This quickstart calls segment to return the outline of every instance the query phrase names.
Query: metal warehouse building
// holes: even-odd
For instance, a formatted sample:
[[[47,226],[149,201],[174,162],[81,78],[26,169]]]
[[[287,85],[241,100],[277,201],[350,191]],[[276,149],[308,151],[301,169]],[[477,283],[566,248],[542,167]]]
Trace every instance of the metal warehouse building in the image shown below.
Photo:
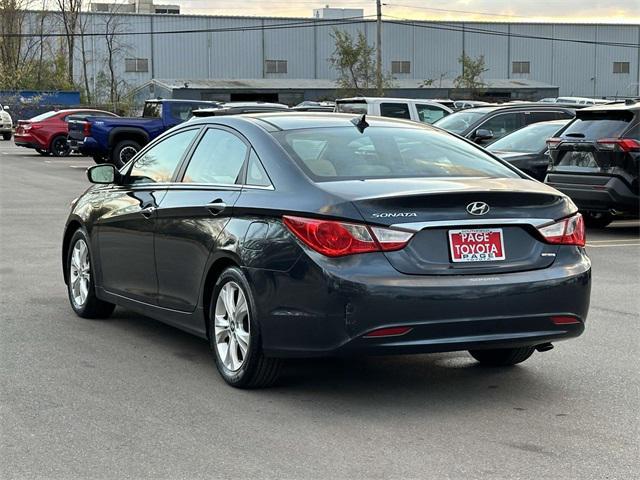
[[[484,76],[492,81],[546,88],[557,86],[561,95],[600,97],[607,96],[632,96],[640,94],[640,25],[561,24],[399,21],[383,21],[382,37],[383,69],[394,74],[399,85],[409,84],[422,96],[439,96],[429,90],[416,90],[422,81],[429,80],[434,88],[451,82],[460,72],[459,58],[463,52],[472,57],[485,56],[487,71]],[[120,55],[115,64],[119,76],[131,87],[142,86],[154,79],[172,79],[171,84],[194,83],[202,86],[213,80],[245,81],[272,79],[297,84],[294,80],[319,81],[316,85],[323,85],[337,76],[327,60],[335,48],[331,33],[334,27],[355,34],[362,29],[373,46],[376,36],[376,23],[370,19],[333,20],[310,18],[277,18],[134,14],[117,14],[117,31],[126,34],[118,37]],[[88,72],[91,83],[105,67],[106,43],[103,36],[86,37]],[[87,33],[100,34],[109,18],[114,25],[113,14],[87,13]],[[81,75],[80,55],[76,55],[76,74]],[[152,87],[146,90],[151,96],[154,92]],[[192,33],[169,33],[188,30]]]

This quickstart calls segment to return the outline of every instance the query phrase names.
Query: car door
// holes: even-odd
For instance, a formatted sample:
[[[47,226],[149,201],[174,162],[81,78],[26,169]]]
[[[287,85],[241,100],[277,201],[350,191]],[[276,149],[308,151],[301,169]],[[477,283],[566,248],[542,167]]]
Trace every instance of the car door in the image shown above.
[[[233,130],[222,126],[206,127],[199,137],[190,157],[179,173],[180,181],[171,186],[159,204],[155,244],[159,294],[159,304],[163,307],[190,312],[195,310],[201,283],[210,253],[220,248],[219,237],[232,216],[233,208],[241,192],[241,176],[250,148],[246,140]]]
[[[183,157],[198,133],[199,127],[181,130],[154,143],[139,155],[130,166],[124,167],[125,176],[122,184],[113,187],[105,193],[97,225],[101,283],[106,290],[133,299],[153,304],[157,303],[157,280],[154,250],[154,236],[158,206]]]

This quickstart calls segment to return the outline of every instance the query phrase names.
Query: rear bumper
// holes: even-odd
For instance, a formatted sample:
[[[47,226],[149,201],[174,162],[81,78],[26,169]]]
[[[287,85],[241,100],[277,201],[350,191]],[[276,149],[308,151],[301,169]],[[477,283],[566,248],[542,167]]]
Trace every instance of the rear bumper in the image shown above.
[[[265,354],[283,357],[421,353],[536,345],[575,337],[583,333],[589,305],[591,278],[590,262],[583,250],[575,247],[561,248],[555,263],[549,268],[533,271],[494,275],[419,276],[402,274],[393,269],[383,255],[374,254],[358,255],[343,262],[303,256],[288,273],[246,269],[252,284],[264,286],[263,291],[255,292]],[[402,336],[365,338],[367,334],[377,329],[400,326],[411,327],[410,331]],[[555,315],[572,316],[580,320],[577,324],[555,325],[550,317]]]
[[[98,155],[105,155],[107,153],[93,137],[85,137],[82,141],[78,140],[70,140],[70,144],[73,149],[78,151],[83,154],[91,156]]]
[[[625,182],[616,177],[596,175],[581,175],[557,173],[548,173],[544,182],[569,196],[581,211],[607,212],[614,211],[623,213],[638,214],[640,207],[640,196],[633,192]]]
[[[35,148],[46,149],[46,146],[42,146],[40,142],[36,138],[30,134],[22,134],[14,133],[14,141],[15,145],[23,147],[35,149]]]

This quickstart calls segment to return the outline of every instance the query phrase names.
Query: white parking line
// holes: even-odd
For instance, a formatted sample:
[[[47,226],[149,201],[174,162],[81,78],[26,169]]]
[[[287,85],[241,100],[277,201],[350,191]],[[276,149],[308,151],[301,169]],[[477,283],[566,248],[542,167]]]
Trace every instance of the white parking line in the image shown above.
[[[623,242],[636,241],[640,241],[640,238],[634,237],[631,238],[615,238],[600,240],[591,240],[590,239],[589,244],[602,243]]]
[[[587,248],[592,248],[621,247],[640,246],[640,243],[629,243],[627,244],[598,244],[600,245],[587,244]]]

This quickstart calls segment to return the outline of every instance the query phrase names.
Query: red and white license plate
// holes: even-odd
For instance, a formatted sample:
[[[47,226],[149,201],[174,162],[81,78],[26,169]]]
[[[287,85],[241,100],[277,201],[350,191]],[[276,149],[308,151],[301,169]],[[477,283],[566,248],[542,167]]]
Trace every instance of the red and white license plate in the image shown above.
[[[497,228],[495,229],[475,229],[453,230],[449,230],[449,241],[451,256],[453,262],[472,262],[497,261],[505,259],[505,254],[502,229]]]

